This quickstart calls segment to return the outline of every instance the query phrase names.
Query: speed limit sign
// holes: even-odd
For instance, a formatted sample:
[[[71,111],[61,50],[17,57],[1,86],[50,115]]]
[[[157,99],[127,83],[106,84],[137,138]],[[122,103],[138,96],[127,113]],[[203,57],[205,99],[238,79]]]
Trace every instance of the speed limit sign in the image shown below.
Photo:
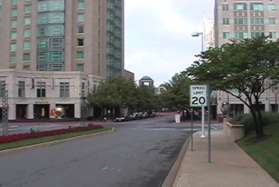
[[[200,107],[205,106],[203,107],[207,106],[207,86],[205,85],[191,85],[190,90],[190,106],[193,107]]]

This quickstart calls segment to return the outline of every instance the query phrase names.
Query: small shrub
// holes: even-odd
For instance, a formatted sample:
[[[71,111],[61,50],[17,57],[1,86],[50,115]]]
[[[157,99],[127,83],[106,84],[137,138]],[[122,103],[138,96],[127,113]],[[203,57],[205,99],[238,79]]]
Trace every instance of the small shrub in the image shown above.
[[[251,114],[242,114],[244,115],[237,116],[232,119],[232,121],[236,122],[240,124],[244,125],[244,133],[246,137],[250,132],[255,130],[255,124],[253,118]],[[279,124],[279,114],[277,113],[267,113],[263,112],[262,114],[263,120],[263,125],[265,126],[277,123]]]

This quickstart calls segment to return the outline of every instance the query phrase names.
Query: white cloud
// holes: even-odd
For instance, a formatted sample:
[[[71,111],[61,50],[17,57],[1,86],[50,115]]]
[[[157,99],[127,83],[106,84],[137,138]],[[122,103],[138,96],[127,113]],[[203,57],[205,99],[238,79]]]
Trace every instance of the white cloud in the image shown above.
[[[212,0],[154,0],[126,0],[126,68],[136,73],[136,78],[138,79],[144,75],[148,75],[154,78],[157,85],[170,79],[172,75],[183,70],[190,65],[194,58],[194,56],[200,49],[200,42],[196,39],[191,37],[191,33],[202,30],[202,19],[205,17],[210,17],[209,13],[214,10],[206,10],[210,7],[207,5],[212,5]],[[203,10],[201,8],[203,4],[207,9]]]

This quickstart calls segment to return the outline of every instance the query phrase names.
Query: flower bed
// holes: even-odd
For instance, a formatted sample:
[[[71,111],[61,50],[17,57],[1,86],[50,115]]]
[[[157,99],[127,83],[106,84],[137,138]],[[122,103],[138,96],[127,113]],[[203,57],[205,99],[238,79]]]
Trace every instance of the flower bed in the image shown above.
[[[49,136],[62,135],[62,134],[80,132],[93,130],[105,128],[101,125],[97,125],[89,124],[88,126],[84,127],[70,127],[67,129],[59,129],[55,130],[43,131],[27,133],[16,134],[5,136],[0,136],[0,144],[13,142],[23,140],[37,138]]]

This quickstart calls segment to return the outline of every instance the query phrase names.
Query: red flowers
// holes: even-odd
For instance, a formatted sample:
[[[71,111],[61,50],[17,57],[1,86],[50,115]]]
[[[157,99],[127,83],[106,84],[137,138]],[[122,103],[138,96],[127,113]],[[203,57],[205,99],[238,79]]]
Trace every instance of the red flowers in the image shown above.
[[[80,132],[87,131],[105,128],[101,125],[97,125],[89,124],[88,126],[84,127],[70,127],[67,129],[61,129],[45,131],[36,132],[26,133],[18,134],[14,134],[6,136],[0,136],[0,144],[3,143],[8,143],[22,140],[29,139],[44,137],[51,136],[60,135],[68,133]]]

